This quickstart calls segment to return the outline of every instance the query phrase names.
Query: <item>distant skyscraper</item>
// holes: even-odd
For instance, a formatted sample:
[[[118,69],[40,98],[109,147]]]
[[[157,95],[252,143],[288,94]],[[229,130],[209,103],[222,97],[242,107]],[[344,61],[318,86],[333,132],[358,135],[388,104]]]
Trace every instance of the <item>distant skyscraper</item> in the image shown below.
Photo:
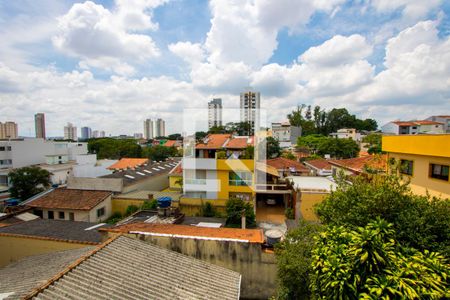
[[[1,123],[0,121],[0,139],[14,139],[18,137],[18,125],[14,122],[8,121],[4,123]]]
[[[105,137],[106,133],[105,135],[105,131],[101,130],[103,131],[97,130],[93,130],[92,132],[92,136],[90,137],[95,138],[101,138]]]
[[[165,121],[161,119],[158,119],[153,121],[153,136],[154,138],[158,137],[165,136]]]
[[[208,129],[209,129],[215,126],[222,126],[222,99],[218,98],[216,98],[209,102],[208,103]]]
[[[100,138],[104,138],[106,135],[105,131],[101,130],[100,132],[99,130],[99,136]]]
[[[148,139],[152,139],[154,137],[153,134],[153,123],[151,119],[146,119],[144,122],[144,138],[148,140]]]
[[[82,127],[81,130],[81,138],[85,140],[91,138],[92,136],[92,131],[90,127]]]
[[[256,117],[257,118],[259,117],[260,101],[260,93],[256,92],[248,91],[249,92],[244,92],[240,94],[240,108],[241,122],[249,123],[250,129],[249,135],[254,135]]]
[[[134,135],[133,135],[135,139],[142,139],[143,138],[143,134],[141,133],[134,133]]]
[[[64,127],[64,139],[68,140],[72,140],[77,141],[78,138],[77,133],[77,127],[75,126],[73,126],[73,124],[69,122],[68,124],[67,122],[67,126]]]
[[[45,121],[45,117],[44,113],[38,113],[36,114],[35,115],[35,130],[36,138],[41,138],[46,139]]]

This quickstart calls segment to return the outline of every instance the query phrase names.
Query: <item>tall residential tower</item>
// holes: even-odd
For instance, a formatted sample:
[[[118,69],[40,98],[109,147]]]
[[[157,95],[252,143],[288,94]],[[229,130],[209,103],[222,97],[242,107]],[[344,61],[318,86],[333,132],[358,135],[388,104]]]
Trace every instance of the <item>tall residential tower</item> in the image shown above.
[[[0,121],[0,139],[16,139],[18,136],[18,125],[14,122],[10,121],[6,121],[8,122],[2,123]]]
[[[45,117],[44,113],[38,113],[36,114],[35,115],[35,130],[36,138],[41,138],[46,139],[45,122]]]
[[[260,93],[258,92],[247,91],[240,93],[240,112],[241,122],[249,123],[249,130],[248,135],[253,135],[255,130],[255,121],[259,118],[260,100]]]
[[[222,126],[222,99],[220,98],[216,98],[209,102],[208,103],[208,129],[210,129],[215,126]]]
[[[73,124],[69,122],[68,124],[67,122],[67,126],[64,127],[64,139],[67,140],[72,140],[77,141],[78,138],[77,133],[77,127],[75,126],[73,126]]]

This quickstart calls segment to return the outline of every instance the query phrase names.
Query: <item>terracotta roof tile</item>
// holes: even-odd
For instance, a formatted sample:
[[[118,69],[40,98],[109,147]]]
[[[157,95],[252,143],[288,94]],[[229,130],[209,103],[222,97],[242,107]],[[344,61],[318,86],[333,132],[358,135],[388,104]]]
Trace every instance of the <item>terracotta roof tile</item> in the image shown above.
[[[386,164],[386,159],[387,159],[386,155],[372,155],[370,156],[366,156],[355,158],[346,159],[330,161],[330,164],[347,169],[354,172],[359,173],[364,172],[364,168],[366,167],[377,170],[385,170],[387,165]]]
[[[198,143],[196,146],[197,149],[218,149],[222,148],[227,141],[227,140],[231,138],[231,134],[210,134],[205,137],[205,142],[207,143]]]
[[[108,167],[108,169],[113,170],[123,169],[134,168],[148,162],[148,159],[142,158],[123,158],[119,160],[119,161],[112,165]]]
[[[298,171],[310,172],[309,171],[302,163],[292,160],[281,157],[277,157],[279,158],[267,159],[266,164],[275,168],[278,170],[285,170],[290,168],[294,168]]]
[[[180,162],[169,172],[169,176],[172,175],[177,176],[182,175],[183,171],[182,166],[182,162]]]
[[[393,123],[398,125],[401,126],[407,126],[424,125],[441,125],[444,123],[432,121],[426,120],[417,120],[415,121],[394,121]]]
[[[180,145],[180,141],[174,140],[167,140],[164,144],[163,146],[170,147],[176,147]]]
[[[224,147],[228,149],[243,149],[250,145],[254,145],[254,137],[252,136],[249,137],[245,136],[241,136],[237,137],[234,137],[229,140]]]
[[[48,193],[37,199],[27,203],[28,206],[33,207],[52,209],[62,209],[85,210],[89,210],[93,208],[113,193],[106,191],[81,190],[75,189],[58,188]]]
[[[199,237],[213,238],[232,239],[245,240],[252,243],[263,243],[265,240],[261,229],[248,229],[226,228],[213,228],[184,225],[162,224],[134,223],[132,224],[128,224],[109,229],[100,229],[103,230],[123,233],[136,232],[140,232],[164,234]]]
[[[317,169],[326,170],[331,170],[331,166],[328,160],[324,159],[314,159],[316,160],[311,160],[305,161],[305,164],[310,165],[315,168]]]

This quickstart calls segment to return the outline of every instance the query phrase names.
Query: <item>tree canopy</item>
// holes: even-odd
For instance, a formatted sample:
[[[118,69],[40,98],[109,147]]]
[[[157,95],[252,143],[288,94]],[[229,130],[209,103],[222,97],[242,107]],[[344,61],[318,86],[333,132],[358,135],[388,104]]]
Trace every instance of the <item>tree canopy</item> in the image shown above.
[[[382,153],[382,134],[380,133],[371,133],[363,138],[361,142],[368,143],[368,153],[371,154],[377,154]]]
[[[312,272],[310,287],[313,294],[319,299],[444,299],[448,295],[450,268],[444,256],[428,251],[420,252],[413,249],[407,249],[396,242],[394,226],[383,220],[379,218],[365,226],[352,229],[342,226],[330,226],[315,237],[315,246],[312,252]]]
[[[368,179],[361,176],[355,178],[353,183],[340,182],[338,188],[333,192],[321,203],[317,205],[316,210],[320,219],[324,224],[337,225],[343,225],[353,227],[362,227],[378,217],[383,218],[394,226],[397,240],[406,246],[422,250],[438,251],[450,257],[450,199],[439,199],[416,195],[411,192],[407,183],[400,180],[397,176],[389,175],[384,176],[375,175]]]
[[[297,147],[310,150],[311,153],[316,154],[323,156],[328,153],[331,157],[338,158],[348,158],[357,157],[360,149],[357,143],[350,139],[339,139],[316,134],[305,136],[299,137],[297,143]]]
[[[99,160],[100,159],[119,159],[124,157],[133,158],[138,158],[142,156],[142,150],[140,145],[138,145],[134,139],[124,139],[102,138],[96,139],[90,139],[88,142],[88,149],[89,153],[96,153]]]
[[[227,218],[226,225],[229,227],[241,227],[241,217],[244,212],[246,219],[246,227],[252,228],[256,226],[256,219],[253,207],[251,203],[238,198],[229,198],[226,203],[226,212]]]
[[[153,161],[163,161],[170,157],[180,156],[178,150],[174,147],[168,147],[160,145],[155,145],[153,146],[144,148],[143,151],[143,156],[148,158]]]
[[[8,176],[12,186],[11,185],[10,192],[12,197],[20,199],[25,200],[43,191],[50,186],[50,172],[41,168],[32,166],[33,167],[27,167],[19,168],[9,172]]]

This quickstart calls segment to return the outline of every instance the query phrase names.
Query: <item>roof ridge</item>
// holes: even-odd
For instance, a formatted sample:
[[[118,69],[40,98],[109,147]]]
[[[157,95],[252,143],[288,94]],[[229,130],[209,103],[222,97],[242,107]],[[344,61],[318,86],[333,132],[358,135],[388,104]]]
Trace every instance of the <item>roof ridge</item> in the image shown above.
[[[44,290],[57,281],[66,274],[72,270],[102,249],[121,236],[123,234],[119,234],[112,237],[96,248],[90,251],[86,254],[82,256],[78,259],[68,266],[62,271],[57,274],[40,286],[34,289],[30,293],[26,295],[23,299],[30,299],[34,297]]]

